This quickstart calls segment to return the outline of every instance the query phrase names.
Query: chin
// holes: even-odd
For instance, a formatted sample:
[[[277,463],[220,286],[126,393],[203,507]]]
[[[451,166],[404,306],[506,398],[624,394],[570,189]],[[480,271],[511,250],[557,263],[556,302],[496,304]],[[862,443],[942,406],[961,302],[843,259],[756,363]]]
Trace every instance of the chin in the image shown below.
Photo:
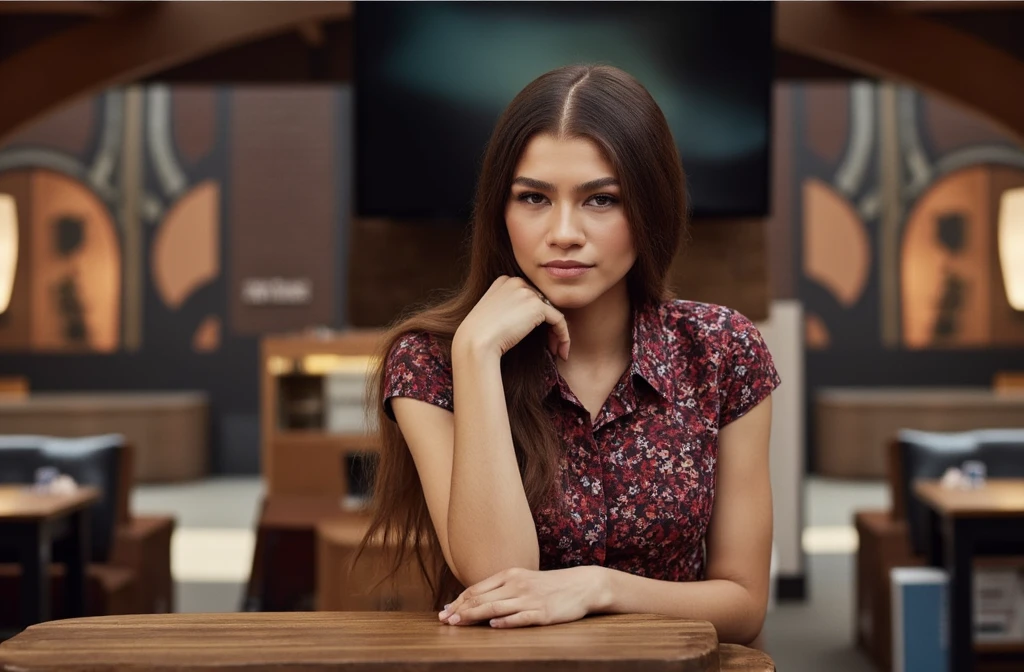
[[[549,292],[542,289],[552,305],[560,310],[573,310],[583,308],[590,304],[598,297],[596,293],[584,287],[553,287]]]

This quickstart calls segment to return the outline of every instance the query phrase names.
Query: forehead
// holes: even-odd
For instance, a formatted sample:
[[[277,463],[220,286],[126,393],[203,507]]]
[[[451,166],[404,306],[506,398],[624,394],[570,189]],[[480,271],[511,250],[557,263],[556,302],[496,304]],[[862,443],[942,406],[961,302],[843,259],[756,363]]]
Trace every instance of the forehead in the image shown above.
[[[554,184],[565,182],[573,185],[603,177],[617,177],[614,168],[595,141],[584,138],[560,138],[547,134],[533,136],[526,147],[517,166],[516,175],[550,182]]]

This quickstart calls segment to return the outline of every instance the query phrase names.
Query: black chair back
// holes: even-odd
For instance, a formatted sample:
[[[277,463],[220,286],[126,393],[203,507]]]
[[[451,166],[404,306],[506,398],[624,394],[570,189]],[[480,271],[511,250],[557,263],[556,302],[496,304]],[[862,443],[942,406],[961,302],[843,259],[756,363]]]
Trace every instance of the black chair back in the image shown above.
[[[924,554],[927,548],[928,522],[928,508],[913,495],[913,482],[918,479],[938,479],[951,467],[960,467],[964,461],[975,460],[985,463],[988,477],[997,478],[1024,478],[1024,429],[990,429],[959,433],[945,433],[902,430],[898,435],[897,442],[902,475],[900,486],[906,507],[907,522],[912,551],[916,554]]]

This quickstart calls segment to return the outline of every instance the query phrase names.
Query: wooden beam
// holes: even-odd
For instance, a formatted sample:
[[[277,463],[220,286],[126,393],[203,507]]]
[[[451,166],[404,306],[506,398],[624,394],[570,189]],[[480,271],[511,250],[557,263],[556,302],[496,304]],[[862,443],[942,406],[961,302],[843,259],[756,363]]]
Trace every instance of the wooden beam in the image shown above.
[[[4,105],[0,106],[0,142],[34,118],[70,100],[113,86],[137,81],[151,74],[210,54],[216,51],[297,27],[304,23],[343,19],[351,16],[351,2],[204,2],[142,2],[131,10],[75,27],[24,49],[0,62],[0,91],[4,92]]]
[[[877,8],[871,3],[811,2],[784,2],[776,4],[776,45],[784,49],[876,77],[908,83],[974,109],[1024,142],[1024,63],[976,38],[916,15],[896,13]]]
[[[322,26],[317,22],[306,22],[298,26],[298,31],[308,46],[315,48],[322,47],[326,40]]]
[[[100,17],[109,16],[125,10],[127,5],[136,4],[131,2],[74,1],[52,0],[45,1],[33,0],[4,0],[0,5],[0,15],[12,15],[16,14],[35,15],[63,15]]]
[[[1017,0],[889,0],[875,3],[889,11],[919,14],[934,14],[951,12],[966,13],[976,13],[989,11],[1024,10],[1024,1]]]

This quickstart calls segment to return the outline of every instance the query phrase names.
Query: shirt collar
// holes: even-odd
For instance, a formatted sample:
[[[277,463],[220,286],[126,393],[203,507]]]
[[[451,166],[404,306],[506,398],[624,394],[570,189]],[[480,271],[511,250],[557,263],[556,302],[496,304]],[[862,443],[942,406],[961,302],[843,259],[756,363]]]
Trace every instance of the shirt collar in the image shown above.
[[[664,397],[669,398],[671,391],[671,385],[668,348],[658,304],[649,304],[633,311],[632,336],[631,373],[640,376],[656,391]],[[555,356],[545,349],[546,356],[545,377],[545,389],[549,390],[562,384],[557,372]]]

